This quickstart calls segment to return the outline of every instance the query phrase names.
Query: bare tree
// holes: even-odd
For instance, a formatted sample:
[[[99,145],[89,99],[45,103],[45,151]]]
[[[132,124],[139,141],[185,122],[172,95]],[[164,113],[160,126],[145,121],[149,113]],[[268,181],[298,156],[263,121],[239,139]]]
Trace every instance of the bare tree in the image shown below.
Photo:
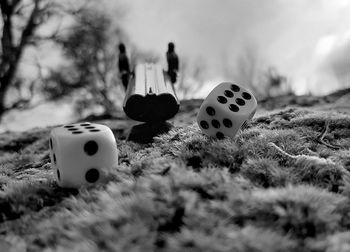
[[[118,111],[118,105],[121,105],[123,93],[118,76],[117,60],[118,58],[118,44],[122,41],[128,40],[121,27],[113,21],[118,20],[118,16],[110,17],[105,10],[96,7],[96,3],[92,3],[91,5],[87,5],[74,15],[74,22],[64,35],[60,37],[58,42],[61,46],[67,61],[68,67],[52,70],[43,91],[52,98],[59,98],[74,91],[79,94],[75,100],[75,109],[79,117],[84,115],[85,111],[91,111],[97,108],[103,109],[103,113],[112,115]],[[124,13],[117,13],[120,19]]]
[[[266,91],[265,95],[268,96],[273,96],[293,93],[290,82],[287,78],[287,77],[279,73],[277,69],[271,66],[265,71],[264,75],[264,79],[262,81],[262,85],[266,87]]]
[[[0,119],[5,112],[12,109],[21,107],[25,104],[29,103],[29,99],[19,99],[11,105],[6,105],[6,95],[11,87],[19,88],[21,83],[18,77],[16,80],[16,74],[25,49],[29,46],[36,46],[39,41],[43,39],[51,39],[47,37],[40,36],[37,31],[40,26],[41,26],[56,13],[55,9],[59,6],[54,1],[48,0],[1,0],[0,3],[2,27],[1,26],[0,61]],[[29,84],[34,86],[34,83]]]
[[[237,56],[234,63],[229,62],[227,56],[223,56],[224,66],[224,73],[226,77],[238,84],[243,85],[251,89],[258,98],[263,98],[271,96],[293,93],[290,81],[284,76],[277,71],[276,67],[268,66],[261,57],[256,47],[251,44],[247,44],[241,52]]]

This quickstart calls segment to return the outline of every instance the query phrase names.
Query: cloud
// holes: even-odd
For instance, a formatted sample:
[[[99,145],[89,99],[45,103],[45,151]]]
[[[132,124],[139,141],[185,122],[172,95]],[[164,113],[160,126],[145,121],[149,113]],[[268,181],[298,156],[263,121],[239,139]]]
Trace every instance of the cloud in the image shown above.
[[[334,74],[339,80],[342,84],[348,84],[350,87],[349,83],[345,83],[343,82],[349,81],[350,73],[350,29],[347,33],[337,37],[334,41],[334,46],[333,46],[325,60],[326,60],[325,64],[328,64],[331,69],[333,70]]]
[[[314,85],[316,86],[328,79],[327,87],[330,89],[346,87],[350,87],[350,30],[341,33],[335,34],[330,34],[325,36],[321,38],[317,44],[315,52],[315,76]]]

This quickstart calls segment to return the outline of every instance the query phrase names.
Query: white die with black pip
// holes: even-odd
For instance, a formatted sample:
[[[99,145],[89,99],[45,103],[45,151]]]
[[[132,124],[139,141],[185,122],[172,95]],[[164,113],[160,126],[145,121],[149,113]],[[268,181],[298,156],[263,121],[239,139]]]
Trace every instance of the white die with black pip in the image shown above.
[[[108,176],[109,171],[117,167],[118,161],[118,153],[116,141],[113,133],[110,128],[104,125],[85,122],[66,125],[55,128],[51,131],[49,143],[51,164],[56,179],[59,186],[67,188],[77,188],[83,185],[95,184],[101,181]]]
[[[197,123],[204,134],[221,139],[225,137],[225,136],[234,137],[237,133],[246,123],[249,120],[254,116],[257,108],[257,101],[253,94],[248,90],[234,83],[224,82],[214,88],[203,102],[197,116]]]

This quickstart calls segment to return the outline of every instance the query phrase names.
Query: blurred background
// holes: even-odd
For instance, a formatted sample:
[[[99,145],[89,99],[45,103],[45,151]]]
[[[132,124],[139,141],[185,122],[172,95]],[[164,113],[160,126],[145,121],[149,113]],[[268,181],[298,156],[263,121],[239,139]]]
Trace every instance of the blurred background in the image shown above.
[[[324,95],[337,90],[350,87],[350,0],[298,0],[294,1],[278,0],[263,1],[259,0],[154,0],[150,1],[138,0],[93,1],[85,0],[1,0],[0,41],[0,133],[9,130],[22,131],[33,127],[60,124],[85,118],[92,114],[115,115],[121,112],[124,93],[118,74],[118,44],[124,42],[132,65],[139,61],[159,62],[167,69],[165,55],[168,43],[172,40],[180,60],[180,74],[175,88],[180,99],[205,98],[212,88],[223,81],[235,82],[248,88],[260,99],[273,96],[293,94],[300,95]]]

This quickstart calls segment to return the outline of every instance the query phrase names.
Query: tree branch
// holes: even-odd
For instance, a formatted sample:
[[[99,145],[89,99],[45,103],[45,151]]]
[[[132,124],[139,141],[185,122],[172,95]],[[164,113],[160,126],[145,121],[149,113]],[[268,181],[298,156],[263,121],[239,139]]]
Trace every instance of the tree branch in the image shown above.
[[[30,104],[31,100],[29,99],[20,99],[11,105],[5,108],[4,113],[8,112],[12,110],[21,110],[19,111],[33,109],[41,105],[46,103],[48,101],[46,100],[41,100],[37,102],[34,104]]]
[[[12,22],[11,18],[13,10],[12,6],[10,5],[9,4],[7,0],[0,2],[0,5],[3,22],[3,25],[1,41],[2,58],[0,64],[0,77],[4,75],[2,74],[7,70],[9,62],[13,61],[12,60],[13,51],[14,45],[13,46]],[[3,85],[1,82],[0,84]]]
[[[24,45],[26,44],[30,36],[32,35],[39,24],[35,22],[38,14],[39,12],[39,5],[41,1],[42,0],[34,0],[34,6],[26,25],[21,34],[20,41],[17,47],[17,57],[21,57],[20,56],[23,50]]]

